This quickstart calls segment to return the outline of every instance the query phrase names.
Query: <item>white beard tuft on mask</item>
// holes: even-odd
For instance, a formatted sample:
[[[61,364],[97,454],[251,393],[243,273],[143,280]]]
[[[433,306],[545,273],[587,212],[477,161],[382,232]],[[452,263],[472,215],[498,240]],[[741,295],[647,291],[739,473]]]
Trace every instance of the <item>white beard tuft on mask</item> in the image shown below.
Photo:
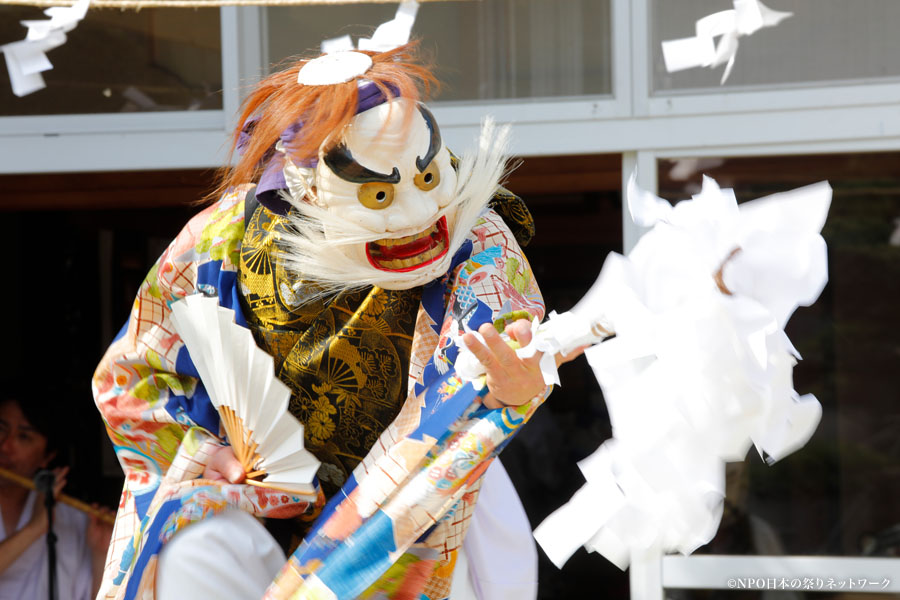
[[[449,237],[448,252],[438,260],[409,272],[385,271],[353,258],[346,250],[349,245],[363,245],[385,237],[383,233],[376,234],[365,228],[348,222],[335,213],[288,192],[282,192],[282,197],[294,207],[287,217],[288,231],[280,236],[278,260],[300,280],[313,285],[314,289],[303,289],[303,304],[341,293],[377,285],[383,289],[402,290],[425,284],[445,274],[453,258],[486,208],[506,173],[507,155],[510,133],[509,125],[496,126],[491,118],[484,118],[476,150],[462,155],[459,159],[453,200],[437,214],[434,221],[446,216]]]

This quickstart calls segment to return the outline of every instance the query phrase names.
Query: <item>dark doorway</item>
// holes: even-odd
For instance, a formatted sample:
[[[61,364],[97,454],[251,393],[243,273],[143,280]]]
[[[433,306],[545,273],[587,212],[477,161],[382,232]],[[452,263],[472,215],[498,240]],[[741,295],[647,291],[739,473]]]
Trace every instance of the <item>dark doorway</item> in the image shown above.
[[[126,320],[140,283],[167,244],[200,207],[198,202],[211,189],[214,176],[212,171],[188,171],[0,176],[0,212],[12,252],[12,272],[2,295],[3,312],[10,317],[3,351],[4,377],[22,378],[34,384],[34,402],[42,402],[71,424],[71,473],[68,492],[83,499],[116,506],[123,479],[91,397],[90,377],[108,344]],[[507,186],[525,199],[536,220],[537,235],[526,251],[550,310],[567,311],[593,283],[608,252],[622,250],[621,161],[620,155],[584,156],[527,158],[510,177]],[[584,359],[562,367],[563,384],[503,454],[503,461],[516,485],[533,527],[566,501],[584,483],[575,463],[593,452],[611,433],[603,398]],[[611,598],[628,597],[627,575],[599,556],[579,551],[560,571],[540,552],[540,598],[565,598],[599,590]]]

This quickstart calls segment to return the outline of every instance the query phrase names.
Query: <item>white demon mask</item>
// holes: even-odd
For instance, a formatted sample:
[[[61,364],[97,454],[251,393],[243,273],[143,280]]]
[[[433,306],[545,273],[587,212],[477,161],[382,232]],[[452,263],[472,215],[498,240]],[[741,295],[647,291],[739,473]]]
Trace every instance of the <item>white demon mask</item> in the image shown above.
[[[284,173],[294,209],[288,217],[296,233],[283,236],[283,246],[287,262],[303,279],[320,285],[327,293],[373,285],[388,289],[406,289],[427,283],[446,273],[453,257],[496,190],[505,165],[506,129],[495,134],[490,122],[484,124],[479,151],[461,158],[456,171],[451,165],[449,151],[443,146],[440,132],[431,112],[423,105],[399,98],[357,114],[345,130],[340,142],[320,151],[316,168],[297,167],[286,155]]]

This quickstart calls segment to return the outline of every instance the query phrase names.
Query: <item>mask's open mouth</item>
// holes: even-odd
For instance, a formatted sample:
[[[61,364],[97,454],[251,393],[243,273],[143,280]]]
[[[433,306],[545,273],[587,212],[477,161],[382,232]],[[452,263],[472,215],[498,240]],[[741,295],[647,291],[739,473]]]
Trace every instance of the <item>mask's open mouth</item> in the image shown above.
[[[428,229],[420,233],[400,238],[391,239],[387,238],[369,242],[366,246],[366,255],[371,265],[379,270],[398,272],[408,272],[425,266],[443,257],[447,252],[449,243],[446,217],[442,217]]]

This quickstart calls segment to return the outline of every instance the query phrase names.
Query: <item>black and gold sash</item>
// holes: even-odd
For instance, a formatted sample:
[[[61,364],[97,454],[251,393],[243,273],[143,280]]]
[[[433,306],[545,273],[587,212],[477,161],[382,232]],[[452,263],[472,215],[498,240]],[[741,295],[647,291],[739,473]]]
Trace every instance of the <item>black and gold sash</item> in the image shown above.
[[[292,391],[290,411],[305,425],[305,445],[323,464],[318,473],[326,498],[335,493],[397,415],[405,398],[412,339],[421,293],[421,287],[399,292],[372,287],[362,291],[341,293],[333,298],[308,301],[309,285],[291,276],[276,258],[276,241],[285,227],[285,219],[257,204],[249,209],[241,254],[239,281],[246,318],[257,344],[274,357],[276,374]]]

